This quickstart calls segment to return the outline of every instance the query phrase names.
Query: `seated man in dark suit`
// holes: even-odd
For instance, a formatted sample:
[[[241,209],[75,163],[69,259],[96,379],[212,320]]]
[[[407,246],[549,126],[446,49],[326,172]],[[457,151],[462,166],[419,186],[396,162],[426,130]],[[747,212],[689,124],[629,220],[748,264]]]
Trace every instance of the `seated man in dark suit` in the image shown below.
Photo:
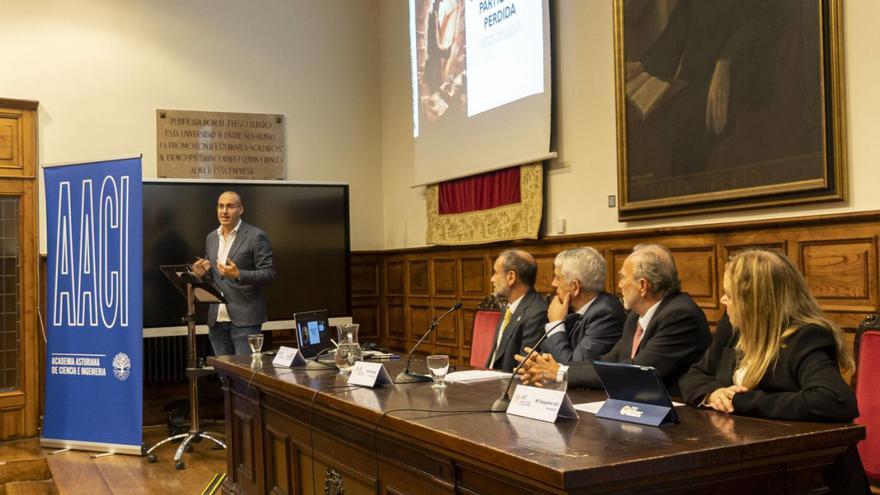
[[[537,271],[537,265],[534,259],[529,253],[519,250],[504,250],[495,262],[491,280],[495,293],[509,301],[503,312],[495,333],[495,345],[485,367],[510,372],[516,365],[515,356],[526,346],[533,346],[543,334],[547,316],[547,303],[534,289]]]
[[[604,291],[606,276],[605,260],[599,252],[589,246],[562,251],[555,257],[553,285],[556,289],[556,296],[549,305],[546,329],[549,334],[542,347],[544,351],[550,353],[558,362],[565,363],[589,361],[610,351],[620,338],[626,314],[618,299]],[[558,324],[570,311],[579,313],[579,319],[567,321],[563,326]]]
[[[687,294],[680,292],[680,283],[672,254],[666,247],[656,244],[636,245],[620,271],[619,287],[624,298],[624,307],[631,310],[625,323],[622,337],[611,351],[597,359],[601,361],[653,366],[672,394],[678,395],[678,379],[707,349],[711,340],[706,319],[702,311]],[[591,362],[578,363],[562,368],[550,354],[541,355],[537,353],[521,368],[522,382],[539,384],[546,379],[556,379],[562,370],[567,369],[569,386],[601,388],[601,383]]]

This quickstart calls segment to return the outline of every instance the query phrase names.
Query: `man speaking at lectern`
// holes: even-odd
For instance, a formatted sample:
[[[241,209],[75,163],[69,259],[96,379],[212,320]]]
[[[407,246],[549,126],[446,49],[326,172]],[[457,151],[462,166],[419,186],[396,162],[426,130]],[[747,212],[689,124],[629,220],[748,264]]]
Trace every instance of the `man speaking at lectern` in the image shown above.
[[[228,304],[211,304],[208,315],[209,336],[215,355],[251,354],[247,339],[248,335],[259,333],[267,315],[263,286],[275,279],[271,246],[267,235],[260,229],[241,220],[244,209],[241,198],[236,192],[226,191],[220,195],[217,204],[217,216],[220,223],[219,228],[209,233],[206,239],[206,258],[197,260],[194,264],[208,272],[227,299]]]

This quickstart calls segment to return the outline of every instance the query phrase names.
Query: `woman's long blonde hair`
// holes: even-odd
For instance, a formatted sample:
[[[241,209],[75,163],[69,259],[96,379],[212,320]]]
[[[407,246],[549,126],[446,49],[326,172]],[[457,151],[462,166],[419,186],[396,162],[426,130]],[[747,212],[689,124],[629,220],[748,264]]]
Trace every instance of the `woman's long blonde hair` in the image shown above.
[[[786,256],[780,253],[756,249],[744,251],[730,260],[725,270],[726,288],[727,295],[733,300],[731,319],[737,323],[740,334],[737,349],[739,355],[738,368],[746,368],[742,385],[753,390],[759,383],[769,367],[773,365],[787,337],[796,332],[802,325],[813,324],[823,327],[833,334],[836,346],[838,367],[844,372],[854,369],[853,357],[845,344],[842,330],[826,318],[810,291],[805,279]]]

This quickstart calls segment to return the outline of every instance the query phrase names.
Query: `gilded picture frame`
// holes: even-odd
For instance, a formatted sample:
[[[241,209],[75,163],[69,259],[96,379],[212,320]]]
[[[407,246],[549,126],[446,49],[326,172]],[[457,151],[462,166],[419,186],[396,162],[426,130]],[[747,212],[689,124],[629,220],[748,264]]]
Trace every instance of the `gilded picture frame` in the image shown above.
[[[846,200],[847,188],[847,165],[844,106],[842,12],[839,0],[614,0],[615,77],[618,161],[618,216],[621,221],[818,202]]]

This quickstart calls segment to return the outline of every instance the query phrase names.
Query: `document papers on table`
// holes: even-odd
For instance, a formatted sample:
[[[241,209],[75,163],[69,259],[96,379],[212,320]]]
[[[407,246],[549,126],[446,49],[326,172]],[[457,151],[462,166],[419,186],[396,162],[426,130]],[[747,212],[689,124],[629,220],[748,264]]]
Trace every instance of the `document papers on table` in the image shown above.
[[[460,371],[447,374],[445,380],[448,383],[471,383],[501,379],[509,379],[511,373],[502,372],[494,370],[467,370],[465,371]]]

